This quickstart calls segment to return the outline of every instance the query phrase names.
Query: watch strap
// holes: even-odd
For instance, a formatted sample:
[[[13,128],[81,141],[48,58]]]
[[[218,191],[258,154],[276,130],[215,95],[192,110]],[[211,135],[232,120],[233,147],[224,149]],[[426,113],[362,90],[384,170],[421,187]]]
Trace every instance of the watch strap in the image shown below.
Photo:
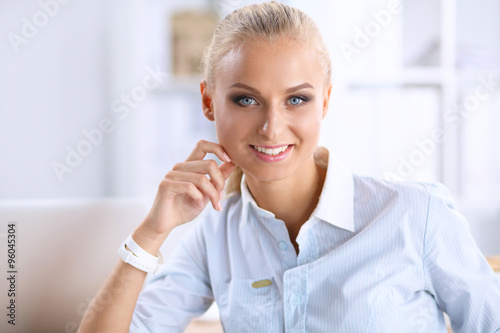
[[[155,273],[159,265],[156,263],[137,257],[136,255],[126,248],[126,244],[122,243],[118,250],[119,255],[125,263],[129,264],[139,269],[148,273]]]
[[[154,274],[157,270],[159,265],[163,263],[163,259],[162,255],[160,251],[158,252],[158,256],[154,256],[149,253],[140,247],[133,239],[131,234],[122,243],[118,249],[118,253],[124,262],[129,264],[143,271]]]
[[[133,240],[132,235],[131,233],[124,242],[129,250],[138,257],[142,259],[157,263],[159,263],[160,259],[160,256],[155,256],[151,254],[143,249]]]

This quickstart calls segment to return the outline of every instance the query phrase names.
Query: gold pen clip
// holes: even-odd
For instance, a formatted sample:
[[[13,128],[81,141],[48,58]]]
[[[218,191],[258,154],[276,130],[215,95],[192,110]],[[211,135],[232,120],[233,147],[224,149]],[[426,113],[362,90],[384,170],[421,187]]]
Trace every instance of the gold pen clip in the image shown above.
[[[269,279],[263,279],[265,280],[261,280],[253,282],[252,285],[253,288],[260,288],[268,286],[272,284],[272,281]]]

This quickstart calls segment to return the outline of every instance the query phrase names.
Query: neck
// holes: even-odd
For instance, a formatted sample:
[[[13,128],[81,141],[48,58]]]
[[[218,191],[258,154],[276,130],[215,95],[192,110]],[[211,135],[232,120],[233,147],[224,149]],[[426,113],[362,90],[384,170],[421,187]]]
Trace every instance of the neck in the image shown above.
[[[326,170],[316,165],[312,156],[309,160],[303,163],[305,164],[291,176],[279,181],[261,181],[252,177],[245,177],[248,187],[258,206],[273,213],[277,219],[284,221],[288,229],[297,233],[303,223],[307,221],[311,214],[314,210],[318,202],[326,175]]]

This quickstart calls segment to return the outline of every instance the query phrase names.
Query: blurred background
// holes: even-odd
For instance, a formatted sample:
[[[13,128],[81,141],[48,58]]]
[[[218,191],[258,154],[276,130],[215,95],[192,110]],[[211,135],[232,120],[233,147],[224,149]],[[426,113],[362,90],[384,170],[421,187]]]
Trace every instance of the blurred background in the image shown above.
[[[218,19],[235,9],[256,1],[228,0],[139,1],[135,0],[55,0],[25,1],[1,0],[0,5],[0,125],[0,199],[103,197],[142,197],[151,202],[160,180],[175,162],[184,160],[198,139],[216,140],[213,126],[201,113],[199,91],[199,60]],[[333,63],[333,89],[330,111],[324,123],[321,144],[328,146],[355,172],[394,179],[444,182],[462,208],[497,209],[500,205],[500,2],[493,0],[410,0],[296,1],[283,1],[304,10],[316,21],[330,49]]]
[[[89,198],[137,198],[150,205],[160,180],[176,162],[184,160],[199,139],[216,140],[213,125],[202,116],[199,92],[199,60],[218,20],[235,9],[257,1],[235,0],[106,0],[23,0],[0,0],[0,183],[0,201],[8,202]],[[496,0],[396,0],[306,1],[290,0],[282,2],[302,9],[316,21],[330,50],[333,63],[333,87],[329,114],[323,124],[321,144],[330,148],[353,172],[392,179],[444,183],[452,192],[460,209],[468,218],[474,236],[485,254],[500,254],[500,2]]]
[[[200,110],[198,69],[200,54],[208,42],[218,18],[253,1],[237,0],[132,1],[62,0],[18,1],[2,0],[0,4],[1,39],[0,44],[0,199],[112,196],[154,196],[158,182],[174,163],[185,158],[199,138],[214,140],[213,124],[205,120]],[[324,124],[322,143],[334,150],[353,171],[374,176],[424,181],[440,181],[449,187],[460,202],[499,205],[500,194],[500,2],[493,0],[432,0],[410,1],[355,0],[351,1],[282,1],[305,10],[317,22],[331,51],[334,68],[331,110]]]

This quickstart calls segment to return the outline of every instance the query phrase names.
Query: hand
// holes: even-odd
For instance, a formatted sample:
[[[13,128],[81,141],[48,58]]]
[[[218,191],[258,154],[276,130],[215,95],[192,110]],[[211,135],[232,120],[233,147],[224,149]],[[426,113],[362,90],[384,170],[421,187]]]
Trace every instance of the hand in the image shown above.
[[[234,169],[234,165],[222,146],[216,143],[200,140],[185,162],[178,163],[167,174],[161,182],[151,210],[140,227],[142,231],[146,230],[153,236],[162,235],[169,232],[177,226],[193,220],[201,213],[209,201],[216,210],[223,210],[220,201],[226,180]],[[219,167],[215,161],[211,159],[204,160],[207,153],[213,153],[224,163]]]

